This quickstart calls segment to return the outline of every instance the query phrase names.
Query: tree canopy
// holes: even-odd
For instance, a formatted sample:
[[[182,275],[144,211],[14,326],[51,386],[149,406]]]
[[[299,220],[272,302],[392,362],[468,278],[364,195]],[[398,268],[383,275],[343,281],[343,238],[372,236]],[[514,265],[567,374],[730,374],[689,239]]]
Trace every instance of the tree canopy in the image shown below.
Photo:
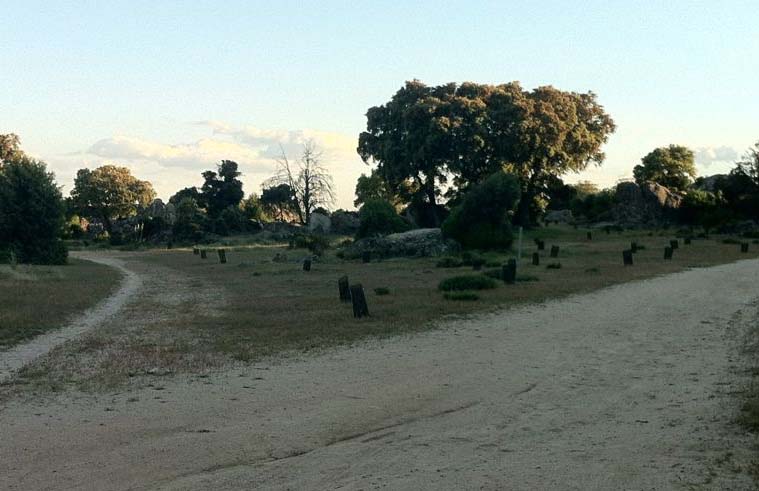
[[[238,207],[244,196],[243,187],[242,183],[238,178],[241,174],[238,170],[238,163],[228,160],[222,160],[218,166],[216,172],[210,170],[203,172],[204,183],[201,188],[200,195],[200,204],[205,207],[210,217],[215,218],[219,217],[222,211],[230,207]],[[185,197],[192,197],[189,192]]]
[[[13,156],[6,154],[0,169],[0,252],[4,254],[13,253],[19,262],[38,264],[61,264],[66,262],[67,252],[61,239],[64,223],[64,205],[60,191],[55,183],[53,174],[47,171],[45,164],[24,155],[20,152],[14,152]]]
[[[522,222],[529,223],[531,205],[549,177],[583,170],[592,163],[599,164],[605,159],[601,148],[616,127],[592,93],[566,92],[547,86],[528,91],[515,82],[499,85],[486,85],[470,83],[428,86],[415,79],[407,83],[386,104],[370,108],[367,112],[367,129],[359,135],[358,153],[365,163],[375,163],[379,174],[394,191],[405,181],[410,180],[424,201],[434,206],[446,188],[450,195],[461,192],[499,170],[505,170],[519,177],[522,190],[519,215]]]
[[[113,221],[135,215],[140,207],[145,207],[154,199],[156,195],[151,184],[146,181],[139,180],[133,176],[128,168],[111,165],[105,165],[91,171],[87,168],[78,170],[71,196],[73,203],[83,216],[101,220],[106,230],[111,233]]]
[[[657,148],[642,158],[642,164],[634,167],[633,172],[636,183],[641,184],[647,181],[655,182],[670,189],[677,191],[685,190],[692,182],[696,175],[696,170],[694,160],[694,153],[686,147],[678,145],[671,145]]]

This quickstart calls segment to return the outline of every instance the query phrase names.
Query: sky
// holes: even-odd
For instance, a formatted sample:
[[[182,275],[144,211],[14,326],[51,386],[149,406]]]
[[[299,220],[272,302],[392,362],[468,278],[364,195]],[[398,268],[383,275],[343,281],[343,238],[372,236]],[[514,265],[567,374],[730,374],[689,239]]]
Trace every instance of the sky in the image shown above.
[[[129,167],[138,178],[150,180],[163,200],[181,188],[202,183],[200,173],[226,158],[239,162],[246,193],[260,192],[261,183],[274,172],[274,159],[282,147],[293,158],[302,142],[311,138],[325,150],[324,161],[335,177],[338,207],[351,208],[356,177],[371,170],[356,155],[357,137],[365,127],[367,108],[387,102],[406,80],[417,79],[431,85],[453,82],[503,83],[518,80],[527,89],[549,84],[563,90],[594,92],[618,126],[605,147],[606,161],[579,174],[565,175],[565,181],[591,180],[606,188],[629,176],[645,154],[659,146],[682,143],[696,152],[699,175],[725,172],[759,137],[759,12],[755,0],[717,1],[414,1],[159,1],[17,1],[0,0],[0,133],[18,133],[26,152],[45,161],[68,196],[77,169],[111,163]]]

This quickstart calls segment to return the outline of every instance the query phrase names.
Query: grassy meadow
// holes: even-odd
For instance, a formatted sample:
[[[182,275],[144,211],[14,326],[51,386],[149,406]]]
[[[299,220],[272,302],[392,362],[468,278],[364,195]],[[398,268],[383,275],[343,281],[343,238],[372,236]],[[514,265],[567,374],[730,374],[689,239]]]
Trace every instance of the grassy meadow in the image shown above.
[[[682,240],[671,261],[663,260],[664,248],[674,237],[670,231],[593,232],[592,240],[587,239],[585,230],[554,226],[525,233],[522,255],[517,268],[517,282],[511,286],[497,280],[495,289],[445,293],[437,288],[441,281],[458,275],[479,275],[498,269],[516,252],[485,253],[481,272],[470,267],[438,267],[439,258],[392,258],[364,264],[359,260],[340,260],[332,248],[306,272],[302,270],[302,259],[310,254],[306,249],[290,249],[284,244],[244,244],[240,241],[204,247],[209,251],[205,260],[188,248],[127,253],[134,269],[163,278],[179,301],[161,304],[161,293],[140,296],[112,326],[101,327],[24,369],[11,385],[60,390],[67,386],[96,391],[136,382],[145,374],[200,373],[238,362],[254,362],[273,355],[306,353],[318,349],[435,328],[442,320],[594,290],[607,286],[687,269],[759,257],[759,245],[752,243],[748,253],[740,253],[740,246],[728,237],[714,236],[685,245]],[[339,301],[337,281],[343,274],[364,287],[371,316],[354,320],[351,305]],[[635,253],[633,266],[623,266],[622,250],[629,248],[632,240],[642,249]],[[545,250],[540,252],[540,266],[531,265],[535,237],[545,240]],[[106,288],[103,284],[92,285],[85,274],[76,282],[80,288]],[[215,248],[225,246],[228,263],[220,264]],[[548,258],[552,244],[560,246],[558,258]],[[285,262],[272,261],[277,254],[286,256]],[[50,286],[50,292],[60,291],[61,285]],[[196,292],[190,297],[183,294],[183,290]]]
[[[0,349],[4,349],[43,333],[51,329],[63,326],[72,317],[95,305],[115,290],[121,277],[120,273],[107,266],[71,258],[68,265],[58,266],[0,265]]]

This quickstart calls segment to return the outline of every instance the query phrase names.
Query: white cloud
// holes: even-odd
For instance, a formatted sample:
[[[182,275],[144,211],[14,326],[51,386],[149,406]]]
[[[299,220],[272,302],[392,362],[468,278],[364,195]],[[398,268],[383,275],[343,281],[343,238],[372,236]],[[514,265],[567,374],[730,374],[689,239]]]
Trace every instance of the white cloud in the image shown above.
[[[702,147],[695,150],[695,160],[697,164],[705,168],[707,168],[715,163],[731,163],[737,160],[739,156],[738,152],[733,147],[727,146],[721,146],[717,147]]]

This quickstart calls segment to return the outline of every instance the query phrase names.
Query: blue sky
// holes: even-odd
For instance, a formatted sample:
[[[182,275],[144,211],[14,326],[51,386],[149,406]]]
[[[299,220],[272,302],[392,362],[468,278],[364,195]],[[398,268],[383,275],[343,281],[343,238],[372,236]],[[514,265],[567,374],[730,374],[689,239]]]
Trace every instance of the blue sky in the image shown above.
[[[289,151],[305,138],[314,138],[325,147],[338,187],[338,206],[350,206],[356,176],[367,170],[355,154],[356,135],[364,128],[366,108],[386,102],[405,80],[417,78],[429,84],[469,81],[495,84],[519,79],[526,88],[549,84],[565,90],[594,91],[619,126],[606,147],[607,163],[566,180],[587,178],[607,186],[628,175],[643,155],[655,147],[677,142],[698,150],[700,173],[722,172],[759,137],[759,9],[754,1],[666,1],[420,2],[156,1],[3,2],[0,35],[0,131],[19,133],[24,149],[48,162],[67,192],[77,168],[113,162],[129,166],[138,177],[152,180],[163,199],[186,185],[199,184],[199,173],[224,157],[240,161],[247,191],[259,191],[261,182],[271,171],[273,151],[282,142]]]

